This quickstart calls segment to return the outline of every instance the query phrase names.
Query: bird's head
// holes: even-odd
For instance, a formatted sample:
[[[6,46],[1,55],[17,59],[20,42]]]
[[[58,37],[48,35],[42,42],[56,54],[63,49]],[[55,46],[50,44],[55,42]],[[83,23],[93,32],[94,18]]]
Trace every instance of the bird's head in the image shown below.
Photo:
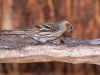
[[[68,22],[66,24],[66,30],[71,33],[73,33],[73,29],[72,25]]]
[[[71,24],[67,21],[65,20],[60,21],[61,24],[59,25],[64,26],[61,28],[63,28],[67,31],[71,33],[73,33],[73,28],[72,24]]]

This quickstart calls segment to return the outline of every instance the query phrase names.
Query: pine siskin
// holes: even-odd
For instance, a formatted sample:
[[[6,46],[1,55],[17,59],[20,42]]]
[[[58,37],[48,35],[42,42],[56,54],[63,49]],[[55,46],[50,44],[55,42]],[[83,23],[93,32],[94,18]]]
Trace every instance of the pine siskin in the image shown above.
[[[25,29],[21,29],[10,32],[9,34],[23,34],[29,36],[38,41],[43,42],[44,42],[56,39],[56,38],[61,37],[59,36],[65,32],[65,31],[72,32],[73,28],[71,24],[67,21],[65,20],[63,20],[59,22],[54,22],[42,24],[35,26],[30,27]]]

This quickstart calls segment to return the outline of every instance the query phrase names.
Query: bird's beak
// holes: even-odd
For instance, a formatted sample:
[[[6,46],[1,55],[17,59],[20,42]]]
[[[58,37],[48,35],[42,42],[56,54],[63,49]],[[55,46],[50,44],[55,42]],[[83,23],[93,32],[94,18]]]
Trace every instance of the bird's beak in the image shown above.
[[[73,33],[73,30],[71,30],[70,33]]]

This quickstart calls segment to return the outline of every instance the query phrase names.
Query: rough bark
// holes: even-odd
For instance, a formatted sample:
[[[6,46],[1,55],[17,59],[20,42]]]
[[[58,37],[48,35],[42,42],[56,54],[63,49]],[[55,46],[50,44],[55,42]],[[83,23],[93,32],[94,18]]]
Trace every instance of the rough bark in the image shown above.
[[[78,40],[71,38],[59,38],[56,40],[50,42],[42,43],[38,42],[27,36],[23,35],[3,35],[3,33],[0,37],[0,63],[9,63],[7,62],[14,63],[19,63],[36,62],[42,62],[53,61],[68,62],[76,64],[77,63],[87,63],[98,64],[99,66],[100,62],[100,39],[91,40],[81,41],[83,40]]]

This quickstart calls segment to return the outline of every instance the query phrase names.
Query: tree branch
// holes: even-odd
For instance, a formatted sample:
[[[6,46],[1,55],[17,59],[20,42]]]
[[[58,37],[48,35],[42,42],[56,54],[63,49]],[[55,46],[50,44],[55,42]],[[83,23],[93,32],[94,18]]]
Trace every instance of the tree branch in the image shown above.
[[[36,41],[29,37],[25,35],[13,35],[1,34],[0,37],[0,63],[19,63],[36,62],[41,62],[54,61],[65,62],[69,62],[74,64],[79,63],[89,63],[96,64],[100,65],[100,39],[90,40],[84,41],[71,38],[59,38],[55,40],[50,42],[42,43]]]

